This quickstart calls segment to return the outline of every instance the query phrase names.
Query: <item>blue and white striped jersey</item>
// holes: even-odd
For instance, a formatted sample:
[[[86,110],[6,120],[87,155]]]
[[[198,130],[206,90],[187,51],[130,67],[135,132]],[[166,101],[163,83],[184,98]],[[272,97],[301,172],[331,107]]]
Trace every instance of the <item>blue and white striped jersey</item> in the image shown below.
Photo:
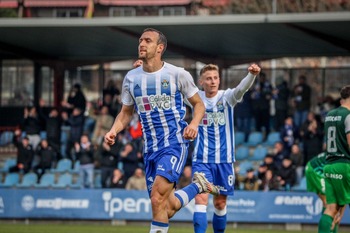
[[[155,152],[172,144],[187,142],[183,137],[183,131],[187,124],[184,119],[186,111],[184,102],[184,98],[190,98],[199,91],[195,84],[190,73],[182,68],[172,65],[168,63],[164,63],[163,67],[158,71],[151,73],[144,72],[141,66],[128,72],[123,82],[122,93],[122,103],[125,105],[134,105],[140,117],[145,145],[144,152],[149,153]]]
[[[199,94],[206,108],[206,112],[199,126],[198,135],[195,141],[195,146],[193,156],[193,162],[204,163],[231,163],[235,161],[234,156],[234,113],[233,108],[237,102],[234,98],[234,93],[232,88],[227,90],[219,90],[216,96],[211,98],[207,98],[204,91],[200,91]]]

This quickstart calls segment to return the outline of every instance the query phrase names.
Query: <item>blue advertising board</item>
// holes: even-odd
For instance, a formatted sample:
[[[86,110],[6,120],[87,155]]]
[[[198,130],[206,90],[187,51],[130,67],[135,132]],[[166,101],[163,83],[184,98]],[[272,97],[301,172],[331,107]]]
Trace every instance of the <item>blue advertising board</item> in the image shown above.
[[[151,211],[151,204],[146,191],[132,191],[112,189],[58,190],[18,189],[0,189],[0,219],[13,218],[31,218],[60,219],[131,220],[151,220],[152,216]],[[227,221],[233,222],[276,223],[298,223],[317,224],[321,216],[322,208],[322,202],[315,194],[304,192],[256,192],[236,191],[234,197],[229,197],[227,203]],[[182,209],[173,217],[172,221],[192,221],[192,217],[194,210],[194,201]],[[350,224],[350,214],[347,208],[341,224]],[[208,208],[208,221],[210,221],[214,210],[211,199]]]

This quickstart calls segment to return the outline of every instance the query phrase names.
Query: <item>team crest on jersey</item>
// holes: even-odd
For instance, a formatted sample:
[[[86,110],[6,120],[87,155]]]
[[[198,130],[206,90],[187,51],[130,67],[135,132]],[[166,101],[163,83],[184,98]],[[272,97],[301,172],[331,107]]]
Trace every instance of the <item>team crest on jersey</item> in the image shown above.
[[[224,106],[222,101],[218,101],[216,105],[218,110],[219,110],[219,111],[224,109]]]
[[[164,88],[168,88],[169,86],[169,81],[165,79],[163,79],[161,83],[162,87]]]

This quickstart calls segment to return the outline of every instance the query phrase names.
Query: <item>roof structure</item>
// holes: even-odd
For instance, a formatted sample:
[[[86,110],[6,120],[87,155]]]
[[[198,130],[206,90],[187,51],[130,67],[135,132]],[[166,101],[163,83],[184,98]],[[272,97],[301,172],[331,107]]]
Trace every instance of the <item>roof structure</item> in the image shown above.
[[[58,62],[71,65],[83,65],[130,59],[136,59],[137,53],[138,39],[144,29],[150,26],[161,31],[168,37],[168,47],[164,58],[187,58],[197,60],[205,63],[214,62],[223,67],[255,61],[284,57],[335,56],[350,56],[350,12],[337,13],[328,13],[248,15],[192,16],[156,17],[127,17],[80,19],[45,18],[5,19],[0,19],[0,59],[13,59],[24,58],[36,61],[50,66]]]

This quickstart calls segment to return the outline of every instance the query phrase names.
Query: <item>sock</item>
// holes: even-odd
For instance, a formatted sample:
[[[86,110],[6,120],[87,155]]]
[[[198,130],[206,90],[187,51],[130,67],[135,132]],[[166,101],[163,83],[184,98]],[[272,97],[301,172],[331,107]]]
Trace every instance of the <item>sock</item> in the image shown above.
[[[195,211],[193,217],[194,232],[197,233],[205,233],[208,225],[206,212],[207,206],[205,205],[195,205]]]
[[[164,223],[155,221],[152,221],[151,226],[151,228],[149,233],[167,233],[168,231],[169,225],[168,223]]]
[[[331,233],[337,233],[338,231],[338,224],[336,224],[333,229],[332,231],[331,229]]]
[[[320,219],[319,222],[318,229],[318,233],[330,233],[331,231],[331,227],[333,219],[331,216],[324,214],[323,214]]]
[[[199,190],[196,184],[192,183],[191,184],[187,186],[182,189],[178,190],[175,192],[175,196],[179,199],[182,207],[187,205],[199,192]]]
[[[213,224],[214,233],[221,233],[225,232],[227,221],[227,214],[226,205],[225,208],[223,210],[219,210],[215,208],[214,212],[212,226]]]

